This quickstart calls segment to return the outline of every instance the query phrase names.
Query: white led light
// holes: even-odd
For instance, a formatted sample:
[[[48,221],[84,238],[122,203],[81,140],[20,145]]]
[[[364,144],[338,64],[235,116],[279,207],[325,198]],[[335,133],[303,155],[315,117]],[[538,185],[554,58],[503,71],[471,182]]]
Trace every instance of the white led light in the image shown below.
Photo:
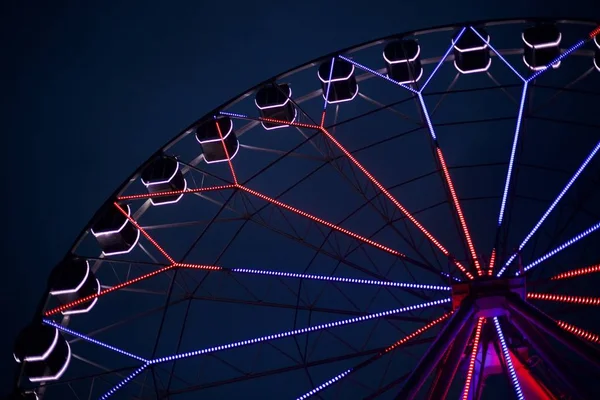
[[[125,219],[123,223],[118,229],[110,231],[96,232],[92,229],[90,229],[91,233],[96,237],[102,236],[119,233],[123,230],[129,221],[129,220],[126,216]],[[128,216],[132,215],[131,214],[130,206],[126,203],[127,215]]]
[[[148,182],[144,181],[141,177],[140,179],[143,184],[147,187],[152,185],[156,185],[161,184],[170,183],[171,181],[176,175],[179,170],[180,166],[179,162],[177,162],[176,165],[176,169],[168,179],[162,181]]]
[[[62,311],[60,312],[64,315],[82,314],[88,312],[94,307],[97,302],[99,298],[98,295],[100,294],[101,288],[99,281],[96,278],[97,286],[97,294],[96,292],[97,297],[96,297],[92,300],[87,308],[81,309],[74,309]]]
[[[128,249],[121,251],[108,252],[102,251],[103,256],[110,256],[114,255],[127,254],[131,252],[135,247],[139,241],[140,237],[140,230],[136,228],[137,235],[135,240],[134,241],[134,242]]]
[[[455,59],[454,61],[454,65],[455,67],[460,73],[465,74],[470,74],[484,72],[488,71],[490,67],[492,62],[491,58],[489,58],[488,61],[487,65],[485,67],[471,70],[463,70],[457,65],[457,61]]]
[[[35,377],[31,377],[28,379],[32,382],[41,382],[54,381],[60,379],[60,378],[64,373],[68,367],[70,363],[71,357],[71,349],[69,343],[65,341],[65,342],[67,346],[67,357],[65,361],[65,362],[61,368],[56,374],[51,376]]]
[[[386,56],[385,51],[382,53],[384,58],[385,62],[391,65],[403,63],[413,62],[416,61],[420,54],[421,49],[419,44],[417,44],[417,52],[415,56],[411,58],[407,59],[402,59],[393,61],[388,59]]]
[[[525,37],[525,32],[522,32],[521,36],[524,43],[527,47],[537,50],[547,48],[555,47],[559,46],[562,39],[562,34],[559,32],[557,40],[545,43],[535,45],[528,42]]]
[[[88,278],[90,273],[90,269],[89,262],[88,260],[85,261],[86,267],[86,271],[84,276],[80,283],[74,288],[71,289],[59,290],[50,291],[49,294],[55,296],[74,293],[78,292],[83,286]]]
[[[58,342],[59,334],[58,330],[55,327],[54,331],[55,334],[52,342],[49,347],[42,355],[25,357],[24,360],[27,362],[34,362],[45,361],[48,357],[54,350]]]
[[[291,99],[292,95],[292,90],[290,86],[288,86],[288,92],[286,100],[283,102],[284,103],[265,106],[260,106],[256,100],[256,96],[254,100],[256,106],[259,110],[263,110],[267,109],[278,108],[285,106]]]

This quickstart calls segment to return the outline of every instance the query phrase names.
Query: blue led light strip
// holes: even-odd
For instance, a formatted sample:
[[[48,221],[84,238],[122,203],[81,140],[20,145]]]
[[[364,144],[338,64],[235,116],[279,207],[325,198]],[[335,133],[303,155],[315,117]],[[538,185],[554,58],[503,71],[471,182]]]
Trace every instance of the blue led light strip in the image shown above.
[[[351,278],[344,277],[326,276],[307,274],[291,273],[268,270],[261,270],[241,268],[234,268],[229,271],[238,273],[242,273],[260,275],[265,275],[313,280],[319,280],[335,282],[360,284],[396,287],[429,290],[448,291],[452,290],[450,286],[438,285],[420,284],[386,281]]]
[[[127,383],[133,379],[143,371],[146,369],[149,364],[144,364],[133,372],[112,388],[107,392],[100,397],[100,400],[105,400],[107,399],[114,394],[120,389],[126,385]]]
[[[518,247],[520,252],[541,226],[543,223],[575,182],[600,149],[600,142],[598,142],[594,148],[584,161],[559,194],[540,219]],[[510,265],[518,255],[516,251],[508,260],[506,263],[498,273],[497,276],[500,277]]]
[[[43,319],[43,323],[50,326],[57,328],[61,331],[89,342],[121,354],[145,363],[149,361],[145,359],[136,355],[120,349],[102,342],[80,333],[72,330],[61,325],[51,320],[47,319]]]
[[[565,58],[573,52],[583,46],[587,41],[581,40],[570,48],[565,51],[565,52],[561,54],[548,64],[542,69],[536,72],[529,77],[526,81],[527,83],[538,77],[543,73],[549,69],[555,64],[559,62]]]
[[[344,56],[339,56],[339,58],[352,64],[356,67],[367,72],[384,79],[399,86],[416,94],[418,94],[418,91],[393,79],[386,75],[380,73],[375,70],[360,64],[355,61],[348,58]]]
[[[523,393],[521,389],[515,369],[511,359],[509,351],[507,347],[503,333],[499,323],[498,316],[493,318],[494,323],[500,342],[503,354],[509,373],[516,395],[519,400],[525,400]]]
[[[323,111],[325,111],[327,107],[330,91],[331,83],[333,72],[335,62],[335,58],[332,58],[330,67],[329,78],[327,84],[325,96],[324,103]]]
[[[331,385],[343,378],[349,374],[353,371],[353,368],[350,368],[318,386],[301,396],[296,399],[299,400],[304,400],[310,397]]]
[[[450,302],[449,298],[428,302],[409,306],[349,319],[337,321],[289,331],[280,333],[232,343],[224,345],[211,347],[190,352],[177,354],[165,357],[155,359],[150,361],[149,364],[157,364],[196,356],[200,355],[213,353],[218,351],[230,349],[277,339],[303,334],[320,330],[332,328],[379,318],[391,315],[439,305]]]
[[[233,118],[251,119],[247,115],[236,113],[221,111],[218,113],[225,116],[235,117]]]
[[[421,93],[418,93],[418,98],[421,105],[422,110],[431,136],[436,145],[437,143],[437,136],[436,136],[434,128],[429,115],[428,110],[425,104],[423,97]]]
[[[419,93],[422,93],[433,77],[437,72],[452,50],[455,42],[459,42],[458,41],[462,36],[466,30],[468,28],[464,27],[463,27],[457,36],[454,42],[451,41],[451,44],[444,55],[434,69],[434,70],[419,91]]]
[[[573,244],[600,228],[600,221],[594,225],[552,250],[523,268],[523,273],[528,271],[534,267],[558,253]],[[522,274],[521,271],[517,271],[516,274],[517,276]]]
[[[480,33],[473,27],[469,28],[485,43],[487,43],[490,48],[498,58],[504,62],[523,82],[527,82],[526,81],[522,76],[494,47],[482,37]]]
[[[498,226],[499,228],[502,224],[506,208],[507,198],[509,191],[516,154],[517,146],[523,117],[524,107],[526,101],[527,95],[528,84],[526,81],[523,87],[517,120],[514,136],[509,165],[505,182],[504,190],[498,219]]]

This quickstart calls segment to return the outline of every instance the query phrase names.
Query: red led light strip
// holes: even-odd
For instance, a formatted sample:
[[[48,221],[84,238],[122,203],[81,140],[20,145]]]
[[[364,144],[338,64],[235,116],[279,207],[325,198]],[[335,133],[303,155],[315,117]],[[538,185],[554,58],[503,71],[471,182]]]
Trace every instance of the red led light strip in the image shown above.
[[[555,294],[535,293],[527,293],[527,299],[531,299],[540,300],[562,302],[575,304],[586,305],[591,305],[596,306],[600,305],[600,298],[596,297],[586,296],[581,296],[561,295]]]
[[[239,184],[238,183],[236,174],[234,169],[233,166],[229,152],[225,143],[223,135],[221,129],[219,125],[218,119],[214,121],[223,147],[232,176],[235,185]]]
[[[571,278],[579,276],[586,275],[598,272],[600,272],[600,264],[595,265],[577,269],[557,274],[550,278],[552,280],[558,280]]]
[[[591,32],[590,31],[589,38],[589,39],[593,39],[596,36],[600,34],[600,26],[598,26],[598,27]]]
[[[391,351],[397,347],[420,335],[433,327],[447,319],[452,315],[454,311],[451,311],[432,321],[420,328],[403,338],[388,347],[382,351],[382,355]]]
[[[360,235],[322,219],[305,212],[287,204],[277,200],[258,192],[243,186],[239,185],[239,188],[255,196],[294,213],[324,225],[330,228],[338,231],[356,239],[394,255],[401,257],[406,257],[404,254]]]
[[[49,310],[44,313],[45,316],[50,316],[66,310],[72,307],[76,306],[107,294],[118,290],[154,276],[167,271],[173,268],[173,265],[170,265],[157,270],[119,284],[103,290],[96,294],[90,295]]]
[[[576,326],[560,320],[557,320],[556,322],[558,326],[567,331],[577,336],[597,344],[600,344],[600,336],[591,332],[587,331]]]
[[[332,134],[328,132],[325,128],[321,128],[322,133],[343,152],[346,156],[385,196],[426,236],[444,255],[449,256],[450,254],[448,250],[428,231],[424,228],[410,212],[377,180],[357,159],[334,138]],[[470,279],[473,279],[473,275],[461,264],[455,261],[456,266]]]
[[[236,185],[232,184],[227,185],[222,185],[207,187],[192,189],[151,193],[121,196],[116,198],[118,201],[131,200],[143,199],[160,197],[169,196],[174,196],[183,194],[204,192],[236,188]]]
[[[492,251],[492,253],[490,259],[490,264],[488,270],[488,276],[492,276],[495,263],[496,259],[496,249],[495,247]]]
[[[479,276],[483,274],[471,236],[457,195],[444,157],[441,149],[438,145],[436,149],[437,156],[442,168],[446,182],[448,186],[460,224],[467,242],[468,248]]]
[[[45,316],[50,316],[66,310],[73,307],[118,290],[168,271],[172,269],[179,268],[211,270],[220,270],[224,269],[221,267],[206,265],[201,265],[181,263],[174,263],[174,264],[161,268],[157,270],[129,280],[103,290],[96,294],[90,295],[49,310],[44,313]]]
[[[477,357],[480,341],[482,329],[485,322],[485,317],[479,317],[477,324],[475,334],[473,342],[473,348],[470,356],[467,374],[466,377],[465,384],[462,395],[462,400],[468,400],[471,385],[474,373],[475,365]]]
[[[296,122],[292,122],[281,120],[269,118],[259,117],[258,120],[261,121],[269,123],[284,125],[292,126],[301,128],[305,128],[318,130],[321,128],[318,126],[313,124],[309,124]]]
[[[122,214],[137,228],[146,239],[152,243],[155,247],[171,264],[175,264],[175,260],[140,226],[117,202],[113,203]]]

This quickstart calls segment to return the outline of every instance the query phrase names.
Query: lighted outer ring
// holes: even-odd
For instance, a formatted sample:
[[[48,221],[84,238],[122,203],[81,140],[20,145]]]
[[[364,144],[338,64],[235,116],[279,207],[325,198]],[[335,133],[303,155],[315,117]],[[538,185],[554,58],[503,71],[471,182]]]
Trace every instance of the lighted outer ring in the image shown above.
[[[448,32],[455,30],[457,26],[477,26],[482,27],[504,25],[521,25],[525,23],[547,22],[547,19],[539,18],[527,18],[513,19],[501,19],[470,21],[465,23],[450,25],[441,25],[431,28],[408,31],[368,41],[339,50],[317,58],[293,68],[266,80],[230,99],[195,121],[168,141],[153,154],[143,163],[120,185],[91,218],[69,248],[67,255],[75,253],[79,245],[94,225],[101,217],[104,210],[112,205],[117,197],[124,195],[130,184],[138,179],[142,171],[152,163],[157,157],[161,156],[171,147],[186,136],[194,133],[194,129],[199,125],[213,119],[220,112],[228,109],[242,99],[252,94],[267,84],[284,79],[289,76],[303,70],[336,57],[340,54],[349,55],[360,50],[381,44],[383,42],[396,40],[400,37],[417,36],[440,32]],[[587,20],[564,19],[556,22],[566,25],[584,25],[589,27],[590,31],[597,27],[597,21]],[[43,313],[46,297],[45,293],[37,310],[37,314]],[[139,213],[143,214],[145,208],[140,208]],[[98,263],[93,267],[98,269]],[[597,36],[594,40],[598,43]],[[146,201],[150,204],[150,200]]]

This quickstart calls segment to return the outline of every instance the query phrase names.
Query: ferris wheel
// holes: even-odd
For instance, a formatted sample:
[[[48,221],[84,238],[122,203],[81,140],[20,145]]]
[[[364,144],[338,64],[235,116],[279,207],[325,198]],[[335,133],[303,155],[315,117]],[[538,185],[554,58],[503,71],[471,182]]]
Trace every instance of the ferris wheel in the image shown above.
[[[600,282],[600,155],[600,126],[596,110],[600,97],[600,28],[596,22],[523,19],[468,23],[403,33],[336,52],[265,81],[199,119],[156,152],[106,201],[50,276],[37,318],[20,333],[14,348],[17,399],[185,399],[189,398],[300,399],[444,398],[593,399],[600,395],[593,382],[600,377],[600,298],[594,290]]]

